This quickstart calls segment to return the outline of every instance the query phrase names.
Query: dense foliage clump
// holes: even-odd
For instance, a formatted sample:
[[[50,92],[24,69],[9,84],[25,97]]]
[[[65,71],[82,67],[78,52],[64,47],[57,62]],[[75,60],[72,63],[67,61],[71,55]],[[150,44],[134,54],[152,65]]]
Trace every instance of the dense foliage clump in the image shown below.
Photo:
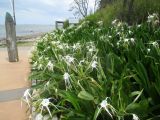
[[[55,30],[54,32],[47,34],[39,40],[37,42],[33,51],[31,60],[32,70],[30,77],[31,81],[36,81],[36,85],[33,85],[31,89],[26,91],[24,99],[29,105],[30,103],[29,99],[32,99],[32,105],[35,109],[33,111],[37,113],[37,117],[50,119],[56,115],[65,120],[73,120],[77,119],[84,120],[107,120],[111,119],[118,120],[136,120],[140,119],[144,120],[149,119],[158,119],[160,111],[160,57],[159,38],[160,34],[159,19],[158,14],[153,14],[148,17],[148,21],[142,24],[130,26],[117,20],[113,20],[111,27],[104,27],[103,22],[83,21],[79,26],[71,26],[65,29],[59,30]]]
[[[86,18],[87,19],[91,21],[99,21],[99,20],[103,21],[105,25],[110,25],[110,22],[115,19],[118,18],[118,19],[131,25],[139,23],[145,22],[147,17],[149,14],[150,13],[156,13],[160,14],[160,1],[158,0],[100,0],[100,8],[96,13],[91,15]]]

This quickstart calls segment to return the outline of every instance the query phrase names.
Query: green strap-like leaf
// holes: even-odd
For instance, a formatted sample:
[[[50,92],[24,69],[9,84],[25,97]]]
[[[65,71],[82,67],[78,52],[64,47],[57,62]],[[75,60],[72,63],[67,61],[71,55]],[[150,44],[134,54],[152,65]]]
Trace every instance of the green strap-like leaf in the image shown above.
[[[94,100],[94,97],[89,93],[85,91],[81,91],[80,93],[79,91],[78,97],[85,100]]]

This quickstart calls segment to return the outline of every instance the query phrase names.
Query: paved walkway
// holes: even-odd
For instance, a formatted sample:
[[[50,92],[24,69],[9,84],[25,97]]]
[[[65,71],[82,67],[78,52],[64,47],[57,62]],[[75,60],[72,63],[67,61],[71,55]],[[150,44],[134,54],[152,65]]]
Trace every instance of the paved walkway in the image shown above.
[[[24,103],[22,108],[21,106],[21,101],[20,99],[26,89],[27,88],[29,87],[29,83],[27,80],[28,75],[30,70],[29,67],[28,56],[29,58],[30,47],[19,47],[18,49],[19,53],[19,57],[20,61],[18,62],[10,63],[8,62],[8,58],[7,49],[5,48],[0,48],[0,120],[28,120],[27,109],[27,108]]]

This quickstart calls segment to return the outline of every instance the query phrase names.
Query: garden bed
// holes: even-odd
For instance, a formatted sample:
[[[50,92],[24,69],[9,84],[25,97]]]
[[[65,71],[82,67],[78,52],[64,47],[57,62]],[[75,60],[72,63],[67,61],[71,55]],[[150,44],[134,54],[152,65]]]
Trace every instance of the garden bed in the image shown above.
[[[142,119],[142,120],[158,118],[160,111],[160,104],[159,100],[160,96],[160,55],[159,40],[160,33],[159,22],[159,18],[157,14],[149,15],[147,22],[139,25],[130,26],[117,20],[113,21],[111,27],[105,27],[102,21],[96,23],[88,21],[83,21],[80,25],[69,27],[65,29],[55,31],[46,35],[37,41],[31,58],[32,70],[30,77],[30,80],[38,80],[37,84],[32,86],[32,88],[26,93],[27,98],[32,100],[32,105],[35,109],[35,111],[41,118],[48,115],[51,119],[55,114],[63,120],[73,120],[77,119],[84,120],[108,120],[112,119],[117,120],[135,120]],[[29,104],[31,103],[27,100],[23,99]]]

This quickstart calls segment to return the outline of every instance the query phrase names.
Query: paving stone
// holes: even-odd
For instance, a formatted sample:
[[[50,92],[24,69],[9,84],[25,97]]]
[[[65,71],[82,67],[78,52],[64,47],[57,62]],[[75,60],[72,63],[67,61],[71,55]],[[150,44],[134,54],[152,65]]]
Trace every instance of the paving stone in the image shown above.
[[[24,91],[28,88],[21,88],[17,89],[4,91],[0,91],[0,102],[5,102],[9,101],[16,100],[20,99],[23,95]]]

